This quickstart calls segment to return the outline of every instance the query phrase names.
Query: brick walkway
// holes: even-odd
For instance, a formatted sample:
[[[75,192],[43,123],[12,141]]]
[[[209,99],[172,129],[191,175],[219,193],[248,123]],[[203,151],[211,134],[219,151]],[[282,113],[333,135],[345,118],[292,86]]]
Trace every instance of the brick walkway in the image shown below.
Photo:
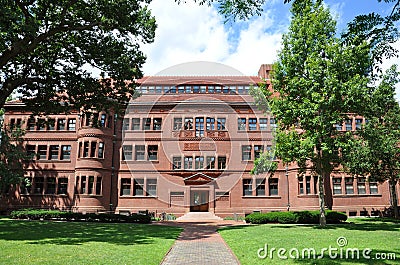
[[[219,234],[217,232],[218,227],[229,225],[236,225],[233,223],[226,223],[222,222],[214,223],[178,223],[168,223],[168,225],[175,225],[183,227],[184,229],[173,246],[165,257],[161,264],[164,265],[201,265],[205,264],[216,265],[236,265],[240,264],[238,260]]]

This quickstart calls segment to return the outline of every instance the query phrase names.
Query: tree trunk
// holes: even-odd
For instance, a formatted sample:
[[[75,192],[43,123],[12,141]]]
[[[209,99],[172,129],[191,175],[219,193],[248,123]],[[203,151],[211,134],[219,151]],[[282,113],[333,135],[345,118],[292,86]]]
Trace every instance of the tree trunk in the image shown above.
[[[393,208],[394,213],[394,217],[397,219],[399,219],[399,215],[398,202],[396,188],[397,180],[389,180],[390,191],[391,197],[391,205]]]
[[[319,175],[318,177],[319,189],[319,198],[320,216],[320,225],[321,227],[325,227],[326,226],[326,222],[325,205],[325,194],[324,177],[323,175]]]

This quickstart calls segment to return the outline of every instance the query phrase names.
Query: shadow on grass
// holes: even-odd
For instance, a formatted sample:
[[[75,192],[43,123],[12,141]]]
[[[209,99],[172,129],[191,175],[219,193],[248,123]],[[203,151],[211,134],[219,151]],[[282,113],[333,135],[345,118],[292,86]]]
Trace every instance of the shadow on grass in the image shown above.
[[[119,224],[105,223],[64,222],[36,221],[0,220],[0,240],[21,241],[28,241],[29,244],[47,244],[70,245],[80,245],[87,242],[101,242],[119,245],[148,244],[153,243],[155,238],[172,239],[176,239],[182,230],[178,227],[162,226],[143,224],[117,223]]]

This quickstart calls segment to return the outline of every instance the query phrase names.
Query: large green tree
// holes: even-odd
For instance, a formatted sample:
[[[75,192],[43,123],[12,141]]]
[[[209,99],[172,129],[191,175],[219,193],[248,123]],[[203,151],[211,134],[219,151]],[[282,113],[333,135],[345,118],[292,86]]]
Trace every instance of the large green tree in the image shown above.
[[[342,151],[344,159],[342,163],[346,171],[351,174],[357,176],[368,176],[370,181],[374,181],[383,182],[388,181],[390,191],[391,205],[393,208],[395,218],[399,218],[398,199],[396,186],[400,178],[400,108],[399,104],[395,99],[395,85],[399,83],[399,74],[396,69],[396,67],[392,67],[383,77],[382,81],[376,90],[373,94],[374,101],[371,105],[371,111],[367,114],[368,122],[362,130],[357,131],[357,138],[343,147]]]
[[[277,120],[279,127],[276,137],[276,155],[286,163],[296,162],[301,171],[309,170],[318,176],[319,190],[319,203],[321,215],[320,223],[323,227],[326,223],[325,207],[331,208],[333,204],[330,183],[330,176],[333,171],[340,163],[339,148],[352,135],[339,133],[333,125],[340,124],[347,118],[347,113],[354,113],[363,114],[367,97],[373,89],[369,87],[371,61],[369,42],[361,42],[356,45],[347,45],[336,37],[336,24],[329,11],[320,0],[293,1],[292,11],[292,18],[288,33],[283,35],[283,47],[274,66],[273,80],[273,88],[279,95],[270,95],[270,103],[271,109]]]
[[[12,92],[17,90],[23,99],[38,112],[63,112],[69,110],[73,105],[75,109],[80,107],[103,109],[118,107],[117,103],[127,101],[134,91],[134,85],[132,81],[142,76],[141,69],[142,65],[145,61],[145,56],[140,50],[140,44],[153,41],[156,26],[155,21],[147,7],[151,0],[62,0],[58,1],[38,0],[1,0],[0,19],[0,108]],[[92,77],[88,70],[92,67],[99,69],[103,74],[101,79]]]

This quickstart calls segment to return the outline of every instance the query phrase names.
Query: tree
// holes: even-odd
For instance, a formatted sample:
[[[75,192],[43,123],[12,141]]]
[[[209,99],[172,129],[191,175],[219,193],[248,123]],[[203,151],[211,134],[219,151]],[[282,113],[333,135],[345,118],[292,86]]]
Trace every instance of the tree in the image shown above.
[[[360,42],[357,46],[353,45],[349,46],[336,37],[336,23],[332,18],[328,9],[323,6],[322,1],[304,0],[306,1],[294,1],[291,11],[292,18],[288,33],[283,35],[283,47],[278,56],[278,61],[274,64],[272,81],[274,90],[278,95],[265,92],[270,99],[271,110],[278,122],[279,127],[276,134],[276,154],[285,163],[296,162],[301,172],[310,171],[318,175],[319,190],[320,226],[326,225],[325,207],[332,208],[332,197],[330,185],[330,176],[334,169],[340,164],[341,158],[338,151],[341,145],[350,139],[352,134],[340,134],[335,128],[334,124],[341,124],[348,117],[347,113],[354,113],[363,114],[366,99],[372,90],[369,86],[370,76],[370,70],[372,63],[368,42]]]
[[[126,0],[122,1],[90,0],[68,0],[58,1],[36,0],[1,0],[0,21],[0,107],[2,107],[10,94],[17,89],[24,101],[36,112],[67,112],[71,107],[78,109],[82,107],[103,110],[118,107],[118,103],[128,101],[130,96],[134,93],[134,79],[142,76],[141,69],[146,57],[139,49],[140,44],[153,41],[156,24],[147,7],[151,0]],[[100,80],[93,78],[85,68],[89,67],[99,68],[103,73]]]
[[[16,128],[7,128],[0,132],[1,139],[0,146],[0,196],[4,195],[7,193],[11,186],[22,183],[24,179],[24,172],[23,165],[25,161],[31,158],[27,153],[23,145],[23,141],[24,131],[18,127]]]
[[[370,181],[384,182],[388,180],[390,192],[391,204],[393,208],[395,218],[399,218],[398,199],[396,191],[396,186],[400,178],[400,108],[399,103],[394,99],[395,91],[395,86],[400,80],[396,67],[391,67],[387,72],[374,94],[374,100],[375,104],[372,104],[371,116],[368,118],[368,122],[364,128],[358,132],[358,138],[353,141],[348,143],[342,151],[344,159],[343,164],[346,171],[355,176],[368,176]]]

